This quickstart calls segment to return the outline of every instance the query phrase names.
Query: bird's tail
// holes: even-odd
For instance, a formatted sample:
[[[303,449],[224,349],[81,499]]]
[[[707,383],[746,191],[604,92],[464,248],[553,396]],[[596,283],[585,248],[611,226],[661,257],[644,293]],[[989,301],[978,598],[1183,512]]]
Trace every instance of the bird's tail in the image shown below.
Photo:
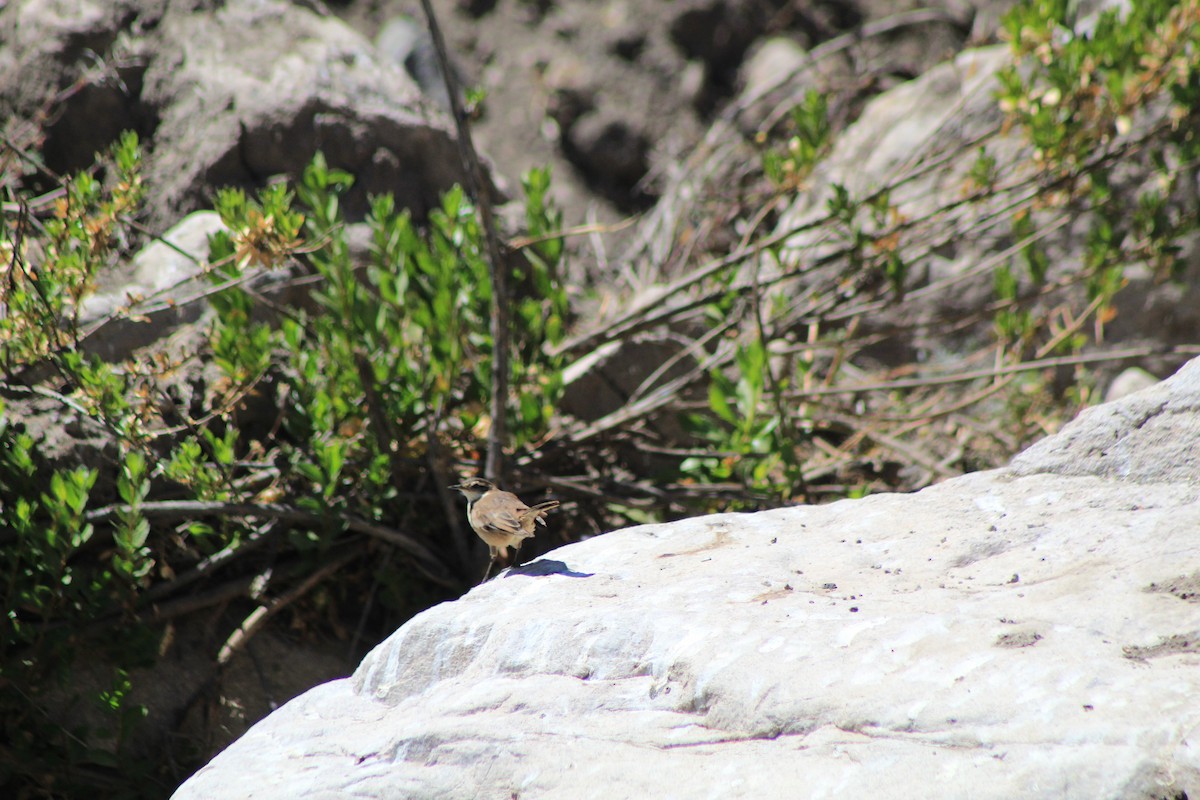
[[[545,514],[559,506],[560,502],[556,500],[551,500],[535,504],[528,509],[522,516],[526,519],[533,518],[542,525],[546,524],[543,518]]]

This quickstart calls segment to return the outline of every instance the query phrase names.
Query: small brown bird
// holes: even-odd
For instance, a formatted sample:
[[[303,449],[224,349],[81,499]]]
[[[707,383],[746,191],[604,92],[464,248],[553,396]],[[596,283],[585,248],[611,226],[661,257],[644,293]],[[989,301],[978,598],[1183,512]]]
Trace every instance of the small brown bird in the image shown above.
[[[487,579],[498,557],[507,555],[507,549],[512,546],[515,554],[525,539],[534,537],[536,524],[545,525],[544,517],[547,512],[559,506],[559,501],[554,500],[542,502],[530,507],[520,500],[515,494],[498,489],[492,482],[475,476],[449,488],[459,491],[466,498],[468,522],[477,535],[489,546],[491,558],[481,582]]]

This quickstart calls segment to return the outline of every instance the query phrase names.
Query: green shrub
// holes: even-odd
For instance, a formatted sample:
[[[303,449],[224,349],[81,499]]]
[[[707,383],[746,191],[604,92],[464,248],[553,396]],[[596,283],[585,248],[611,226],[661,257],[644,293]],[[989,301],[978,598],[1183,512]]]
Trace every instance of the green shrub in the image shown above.
[[[204,277],[212,310],[205,354],[220,377],[195,391],[205,407],[175,403],[170,383],[188,367],[168,349],[124,363],[107,363],[88,351],[79,309],[101,270],[129,257],[142,190],[137,139],[128,133],[95,168],[70,179],[52,217],[42,222],[25,215],[6,220],[0,241],[8,268],[0,293],[0,365],[12,403],[50,399],[60,416],[104,432],[94,466],[64,467],[45,458],[19,413],[0,408],[0,563],[5,621],[0,631],[0,707],[7,728],[0,777],[5,793],[68,795],[107,784],[130,796],[159,796],[181,775],[168,775],[165,754],[138,752],[130,744],[147,709],[136,703],[135,669],[155,662],[174,601],[203,594],[217,569],[251,578],[243,595],[269,614],[288,604],[301,608],[314,588],[339,569],[357,576],[359,597],[372,596],[390,624],[468,585],[477,571],[468,543],[449,536],[437,490],[478,459],[491,389],[490,285],[475,211],[460,189],[452,189],[420,228],[388,196],[373,198],[369,219],[370,257],[363,264],[352,255],[338,199],[352,180],[317,156],[294,188],[273,184],[253,198],[238,190],[221,191],[215,205],[227,230],[212,237]],[[510,445],[516,453],[545,436],[561,392],[561,359],[544,354],[563,335],[568,311],[558,276],[564,251],[556,237],[562,219],[548,202],[549,173],[534,170],[525,180],[528,231],[541,239],[537,246],[509,254],[513,285]],[[54,710],[84,673],[107,686],[88,699],[99,729],[69,724]],[[263,276],[285,268],[317,276],[308,301],[294,308],[269,298]],[[254,628],[234,627],[211,668],[226,663]],[[137,319],[141,297],[116,316]]]
[[[735,217],[741,247],[696,270],[706,276],[707,320],[725,334],[706,338],[707,402],[690,401],[683,421],[709,452],[679,458],[677,478],[700,508],[769,506],[796,500],[816,482],[825,493],[853,497],[873,487],[920,486],[947,475],[1004,462],[1018,447],[1054,428],[1089,400],[1090,364],[1105,361],[1102,349],[1131,265],[1149,265],[1158,281],[1178,279],[1180,242],[1199,227],[1193,176],[1200,151],[1196,130],[1200,97],[1200,1],[1142,0],[1100,13],[1086,31],[1077,33],[1068,0],[1030,0],[1011,9],[1003,21],[1015,62],[999,72],[996,97],[1006,121],[956,152],[940,141],[930,160],[968,165],[961,194],[936,197],[928,216],[912,220],[891,198],[930,167],[911,163],[875,186],[854,190],[835,182],[814,190],[809,179],[832,138],[828,108],[849,104],[808,91],[792,112],[792,129],[775,145],[761,132],[763,195]],[[936,250],[976,236],[1009,239],[1013,245],[981,266],[991,270],[993,300],[974,320],[961,314],[909,322],[898,312],[886,332],[871,327],[875,317],[904,306],[909,291],[927,288],[912,278]],[[952,354],[949,336],[937,342],[939,363],[891,364],[891,373],[878,374],[869,352],[887,342],[902,346],[940,329],[957,332],[965,352]],[[757,228],[797,192],[826,190],[825,216],[809,218],[793,232],[762,234]],[[1047,240],[1074,219],[1087,222],[1082,260],[1052,260]],[[999,167],[994,152],[1010,152],[1014,132],[1029,144],[1030,161]],[[1055,391],[1055,374],[1066,366],[1074,370],[1076,389]],[[783,252],[796,233],[808,234],[811,250]],[[924,476],[900,482],[899,466],[919,467]],[[1005,419],[1003,430],[972,417]],[[681,321],[696,302],[677,302]]]

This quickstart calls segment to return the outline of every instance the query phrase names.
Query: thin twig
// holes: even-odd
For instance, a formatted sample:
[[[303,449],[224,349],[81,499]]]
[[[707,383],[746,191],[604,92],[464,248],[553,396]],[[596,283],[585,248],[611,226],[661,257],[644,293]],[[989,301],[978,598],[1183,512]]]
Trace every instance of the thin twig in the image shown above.
[[[206,501],[154,501],[141,503],[139,509],[146,517],[185,517],[206,515],[266,517],[317,527],[343,523],[350,530],[368,535],[394,545],[411,557],[416,568],[431,581],[448,588],[454,588],[458,585],[444,574],[444,567],[434,554],[413,536],[381,524],[343,513],[325,517],[279,503],[249,503]],[[85,514],[85,520],[93,523],[103,521],[129,510],[127,505],[117,504],[92,510]]]
[[[802,399],[812,397],[926,387],[968,382],[1011,374],[1054,367],[1125,360],[1164,355],[1193,356],[1200,355],[1200,345],[1182,345],[1178,346],[1152,346],[1120,349],[1103,353],[1083,354],[1040,359],[1003,366],[956,373],[950,375],[936,376],[802,390],[788,393],[790,399]]]
[[[255,608],[232,633],[226,640],[218,653],[217,664],[223,666],[239,651],[247,644],[249,640],[265,623],[272,616],[301,598],[327,578],[361,555],[365,548],[360,545],[348,549],[340,555],[310,574],[297,586],[288,592]]]
[[[22,159],[61,186],[66,183],[66,178],[48,167],[42,159],[27,149],[19,145],[7,136],[0,134],[0,142],[15,153]]]
[[[447,91],[457,132],[457,142],[467,181],[467,188],[479,212],[487,249],[492,290],[491,334],[493,348],[492,359],[492,394],[490,408],[491,419],[484,473],[488,479],[499,481],[503,472],[504,449],[507,439],[507,410],[509,367],[509,305],[507,279],[507,267],[481,162],[472,140],[469,123],[460,98],[459,89],[439,24],[430,0],[420,0],[422,5]]]
[[[269,522],[261,528],[253,530],[244,538],[230,544],[216,553],[202,560],[189,571],[170,580],[152,586],[144,594],[141,603],[148,604],[175,593],[197,581],[210,575],[222,567],[252,552],[266,542],[273,528],[273,523]]]
[[[135,614],[133,618],[142,623],[162,622],[230,601],[236,598],[249,596],[253,586],[258,578],[253,574],[232,579],[210,590],[191,593],[171,601],[151,605]],[[118,614],[101,619],[84,630],[91,633],[98,628],[117,623],[123,624],[124,616]]]
[[[523,249],[540,243],[578,236],[593,236],[597,234],[612,233],[618,232],[634,224],[639,218],[635,216],[631,216],[614,223],[601,223],[591,222],[567,228],[537,236],[520,236],[509,239],[507,243],[508,247],[515,250]]]

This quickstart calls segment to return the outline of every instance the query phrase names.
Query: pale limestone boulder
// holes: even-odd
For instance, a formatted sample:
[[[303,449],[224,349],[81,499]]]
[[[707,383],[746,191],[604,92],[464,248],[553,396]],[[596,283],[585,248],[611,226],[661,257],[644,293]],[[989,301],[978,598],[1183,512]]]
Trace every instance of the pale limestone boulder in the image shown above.
[[[1014,467],[954,479],[913,495],[892,495],[745,515],[727,514],[618,531],[563,548],[413,619],[368,655],[353,677],[319,686],[268,717],[182,786],[175,798],[705,798],[805,797],[1142,798],[1200,796],[1200,451],[1200,360],[1160,385],[1089,412],[1016,460]]]

